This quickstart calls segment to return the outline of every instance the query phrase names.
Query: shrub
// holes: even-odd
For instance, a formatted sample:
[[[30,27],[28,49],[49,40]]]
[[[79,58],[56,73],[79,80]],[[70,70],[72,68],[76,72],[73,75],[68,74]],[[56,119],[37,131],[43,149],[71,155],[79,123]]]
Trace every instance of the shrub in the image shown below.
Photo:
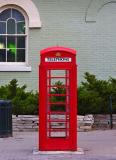
[[[100,113],[104,114],[109,113],[109,99],[110,95],[112,97],[113,105],[113,113],[116,113],[116,79],[110,77],[108,80],[98,80],[95,75],[89,74],[87,71],[84,76],[85,80],[84,82],[81,82],[81,84],[79,88],[78,89],[78,98],[79,114],[85,114],[90,113],[94,114]]]
[[[38,112],[38,93],[33,93],[32,91],[30,92],[26,92],[26,87],[27,89],[26,85],[24,85],[20,87],[18,85],[18,81],[16,79],[12,79],[14,80],[11,80],[9,84],[4,86],[1,86],[0,89],[0,99],[8,99],[12,100],[13,106],[13,114],[19,115],[20,114],[37,114]]]

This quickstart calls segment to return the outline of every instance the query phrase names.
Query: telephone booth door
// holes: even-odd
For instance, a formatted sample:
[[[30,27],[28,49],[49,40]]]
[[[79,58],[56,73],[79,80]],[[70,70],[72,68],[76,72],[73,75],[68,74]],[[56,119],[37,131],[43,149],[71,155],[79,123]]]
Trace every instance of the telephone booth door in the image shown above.
[[[53,47],[46,50],[41,51],[41,62],[39,71],[40,79],[39,88],[40,92],[40,97],[39,102],[40,100],[39,113],[39,150],[44,151],[64,151],[68,150],[73,151],[77,150],[77,98],[76,94],[77,90],[77,87],[76,82],[77,84],[76,76],[77,72],[76,67],[75,59],[75,52],[74,50],[70,50],[62,47]],[[57,55],[60,55],[61,57],[57,57]],[[73,51],[73,55],[72,53],[71,51]]]

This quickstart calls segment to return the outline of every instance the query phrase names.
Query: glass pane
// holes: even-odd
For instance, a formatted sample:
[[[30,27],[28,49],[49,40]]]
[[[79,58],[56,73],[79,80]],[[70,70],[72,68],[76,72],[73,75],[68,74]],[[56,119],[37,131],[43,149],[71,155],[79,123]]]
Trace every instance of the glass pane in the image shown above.
[[[24,21],[25,20],[23,14],[22,16],[22,12],[21,14],[18,10],[15,9],[12,9],[12,17],[16,19],[18,21]]]
[[[52,104],[54,105],[50,105],[50,111],[61,112],[65,112],[66,110],[66,106],[62,104],[58,105],[56,104]]]
[[[15,34],[16,33],[15,30],[15,20],[13,19],[9,19],[7,22],[7,33],[10,34]]]
[[[61,128],[65,129],[66,127],[66,122],[61,122],[63,121],[58,122],[54,122],[54,121],[50,123],[50,128],[53,128],[51,129],[56,128]]]
[[[25,37],[17,37],[17,48],[25,48]]]
[[[6,60],[6,50],[4,49],[0,49],[0,62],[5,62]]]
[[[55,120],[59,120],[63,121],[66,120],[66,115],[62,114],[58,114],[54,113],[56,114],[51,114],[50,116],[50,120],[55,121]]]
[[[63,86],[66,85],[65,81],[66,83],[66,79],[64,78],[59,78],[61,77],[57,78],[51,78],[51,85],[57,86],[61,87],[59,86]],[[49,79],[48,80],[49,82]]]
[[[11,9],[6,9],[8,10],[4,10],[4,11],[0,13],[0,21],[5,21],[9,18],[11,17]]]
[[[0,49],[2,49],[6,48],[6,36],[0,36]]]
[[[13,51],[12,50],[8,50],[7,53],[7,62],[15,62],[15,55]]]
[[[53,86],[53,87],[48,88],[48,90],[49,88],[48,93],[53,94],[65,94],[66,92],[66,86],[65,88],[63,84],[62,86],[62,82],[60,86],[59,84],[59,81],[57,81]],[[59,97],[59,99],[60,99],[60,98]]]
[[[21,22],[17,23],[17,34],[25,34],[25,23],[24,22]]]
[[[55,77],[53,76],[59,76],[59,75],[63,77],[67,76],[66,75],[66,70],[51,70],[51,76]]]
[[[57,102],[66,102],[66,96],[64,96],[64,94],[59,93],[61,94],[55,94],[57,93],[53,94],[55,93],[51,94],[51,96],[49,96],[49,102],[54,102],[52,103]]]
[[[17,62],[25,62],[25,50],[23,49],[17,49]]]
[[[8,49],[12,48],[16,48],[15,39],[15,37],[13,36],[8,36],[7,39],[7,48],[10,48]]]
[[[0,22],[0,34],[6,34],[6,22]]]
[[[8,36],[7,39],[7,47],[11,54],[12,53],[14,56],[16,54],[16,50],[15,37]]]
[[[59,132],[57,131],[58,132],[52,131],[50,137],[66,137],[66,132],[64,131],[61,132],[60,130]]]

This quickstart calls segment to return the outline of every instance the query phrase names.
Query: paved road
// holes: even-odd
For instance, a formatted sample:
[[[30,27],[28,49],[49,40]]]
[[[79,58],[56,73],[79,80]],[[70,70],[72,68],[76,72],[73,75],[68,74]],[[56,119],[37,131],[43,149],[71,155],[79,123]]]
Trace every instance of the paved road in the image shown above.
[[[33,150],[37,147],[38,139],[38,134],[37,132],[29,133],[31,132],[23,133],[25,132],[19,133],[14,133],[14,136],[10,138],[0,138],[0,160],[116,160],[116,130],[108,130],[106,131],[99,131],[83,132],[79,132],[78,135],[78,141],[79,147],[84,149],[85,154],[84,155],[68,154],[41,155],[34,155],[32,154]]]

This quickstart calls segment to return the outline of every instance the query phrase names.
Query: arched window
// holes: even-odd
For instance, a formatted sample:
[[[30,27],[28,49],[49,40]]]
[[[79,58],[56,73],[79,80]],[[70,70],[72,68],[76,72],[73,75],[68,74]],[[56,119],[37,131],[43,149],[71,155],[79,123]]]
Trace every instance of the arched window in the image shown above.
[[[25,19],[24,15],[18,10],[14,8],[10,8],[3,10],[0,14],[0,62],[26,62],[26,49],[27,31]]]
[[[0,0],[0,71],[31,71],[31,65],[28,63],[30,62],[28,58],[29,57],[28,48],[28,32],[30,28],[41,28],[41,23],[38,9],[36,6],[32,1],[33,0],[28,0],[28,2],[23,0],[10,0],[6,1],[4,0]]]

